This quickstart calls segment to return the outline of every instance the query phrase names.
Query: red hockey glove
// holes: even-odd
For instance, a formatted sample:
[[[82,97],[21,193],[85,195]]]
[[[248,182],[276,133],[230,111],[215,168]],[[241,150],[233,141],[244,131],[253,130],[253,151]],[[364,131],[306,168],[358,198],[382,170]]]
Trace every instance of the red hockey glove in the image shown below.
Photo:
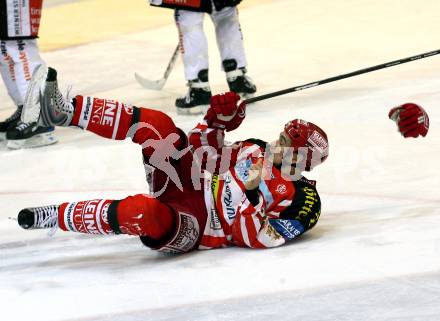
[[[388,117],[397,123],[399,132],[406,138],[411,137],[417,138],[421,134],[424,138],[428,132],[429,126],[429,118],[425,110],[420,106],[416,104],[412,103],[405,103],[405,104],[392,108],[389,113]]]
[[[212,96],[210,103],[210,106],[206,114],[204,119],[206,120],[209,127],[223,129],[227,131],[231,131],[237,128],[241,124],[245,117],[246,113],[246,105],[244,101],[240,101],[240,96],[233,92],[228,92],[224,94],[216,95]]]

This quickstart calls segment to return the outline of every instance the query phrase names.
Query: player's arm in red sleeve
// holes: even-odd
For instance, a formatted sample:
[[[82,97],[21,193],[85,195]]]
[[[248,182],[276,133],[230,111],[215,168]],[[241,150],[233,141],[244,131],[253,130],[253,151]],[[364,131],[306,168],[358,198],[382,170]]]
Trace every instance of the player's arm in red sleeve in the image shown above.
[[[235,93],[229,92],[221,95],[216,95],[211,98],[210,106],[202,122],[190,131],[188,135],[190,144],[198,157],[201,161],[202,168],[206,168],[208,162],[214,162],[217,169],[224,145],[224,133],[238,128],[245,117],[245,111],[246,107],[245,103],[240,101],[240,97]]]
[[[210,102],[210,106],[202,122],[200,123],[192,130],[188,134],[190,143],[195,150],[201,146],[208,146],[217,149],[222,149],[224,142],[224,131],[229,132],[239,127],[245,117],[246,105],[244,102],[240,101],[240,96],[232,91],[227,93],[213,96]]]

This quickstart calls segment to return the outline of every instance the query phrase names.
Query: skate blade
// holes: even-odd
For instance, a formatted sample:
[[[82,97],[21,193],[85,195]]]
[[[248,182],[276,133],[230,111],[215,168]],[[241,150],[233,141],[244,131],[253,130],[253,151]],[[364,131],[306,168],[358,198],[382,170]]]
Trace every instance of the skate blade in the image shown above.
[[[27,89],[23,108],[21,117],[21,121],[26,123],[37,122],[40,117],[40,91],[44,83],[47,76],[48,70],[47,66],[43,63],[35,68],[30,82]]]
[[[177,113],[179,115],[198,115],[206,113],[206,112],[208,109],[209,105],[198,105],[200,106],[196,106],[189,108],[182,108],[176,107]]]
[[[7,143],[7,148],[14,150],[32,148],[36,148],[50,145],[54,144],[58,142],[58,140],[54,134],[52,133],[41,133],[43,134],[39,134],[27,139],[17,140],[8,140]]]

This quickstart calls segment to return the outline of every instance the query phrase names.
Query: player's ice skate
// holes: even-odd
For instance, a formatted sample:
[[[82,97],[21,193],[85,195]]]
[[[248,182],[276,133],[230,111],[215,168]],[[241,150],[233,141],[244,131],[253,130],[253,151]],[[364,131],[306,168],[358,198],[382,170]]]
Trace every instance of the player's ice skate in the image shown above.
[[[227,80],[230,91],[232,91],[240,95],[241,99],[247,99],[253,97],[256,91],[256,87],[251,78],[246,75],[247,71],[246,67],[237,68],[237,63],[235,59],[228,59],[223,61],[223,66],[226,73]]]
[[[58,205],[52,205],[50,206],[46,206],[22,209],[19,213],[17,217],[18,224],[24,229],[50,229],[49,233],[54,234],[58,226]]]
[[[19,105],[13,114],[3,121],[0,122],[0,141],[2,141],[6,140],[6,134],[9,129],[17,125],[17,124],[20,120],[22,109],[23,106]]]
[[[21,112],[21,121],[19,121],[13,126],[9,128],[6,134],[7,146],[10,149],[35,148],[50,145],[55,143],[58,141],[54,134],[54,129],[51,123],[47,123],[40,121],[41,101],[41,93],[44,89],[45,81],[47,76],[48,70],[47,66],[44,63],[35,68],[27,89],[23,108]]]
[[[73,116],[74,106],[66,100],[58,89],[57,74],[56,70],[50,67],[48,68],[44,65],[40,65],[35,69],[26,97],[22,117],[22,122],[34,122],[41,126],[68,126],[70,123]]]
[[[40,95],[41,87],[44,83],[47,76],[48,68],[44,63],[35,68],[28,86],[26,93],[24,104],[21,116],[21,122],[28,123],[37,122],[39,118],[40,110]]]
[[[54,128],[52,127],[39,126],[36,122],[32,122],[28,123],[20,122],[16,127],[9,130],[6,135],[7,143],[7,148],[15,150],[20,149],[40,147],[50,145],[57,143],[58,139],[54,135]]]
[[[208,109],[211,97],[211,91],[209,86],[208,77],[208,70],[201,70],[198,75],[198,78],[193,80],[189,80],[187,84],[188,88],[188,91],[186,95],[180,98],[176,99],[175,106],[176,104],[177,112],[178,114],[187,115],[195,115],[205,113]]]

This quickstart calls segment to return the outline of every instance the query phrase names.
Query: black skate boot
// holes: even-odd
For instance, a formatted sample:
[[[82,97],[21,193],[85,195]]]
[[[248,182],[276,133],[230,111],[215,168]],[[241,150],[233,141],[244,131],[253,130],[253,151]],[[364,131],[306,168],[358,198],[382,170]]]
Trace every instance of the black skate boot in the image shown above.
[[[181,98],[176,99],[176,105],[178,114],[200,114],[206,112],[207,109],[210,103],[211,96],[211,92],[208,81],[208,69],[203,69],[198,74],[198,78],[193,80],[188,81],[187,86],[189,87],[187,95]]]
[[[228,84],[230,91],[234,92],[240,95],[244,99],[252,97],[256,90],[256,85],[252,82],[251,78],[246,75],[247,71],[245,67],[237,68],[237,63],[235,59],[227,59],[223,61],[223,67],[226,74]]]
[[[18,224],[24,229],[52,229],[55,231],[58,226],[58,205],[54,205],[50,206],[46,206],[31,208],[26,208],[20,211],[17,218]]]
[[[22,118],[23,122],[31,123],[35,122],[40,126],[46,127],[57,126],[69,126],[73,117],[74,109],[74,105],[69,100],[64,98],[58,88],[57,75],[56,69],[48,68],[44,65],[39,65],[34,71],[25,100]]]
[[[36,122],[30,123],[26,123],[20,122],[14,127],[9,129],[6,134],[7,143],[7,147],[11,149],[33,148],[45,146],[54,144],[59,140],[53,135],[54,127],[48,127],[38,126]]]
[[[20,120],[22,109],[23,106],[19,105],[21,106],[18,106],[15,112],[3,122],[0,122],[0,141],[5,140],[6,138],[6,133],[10,128],[15,127]]]

